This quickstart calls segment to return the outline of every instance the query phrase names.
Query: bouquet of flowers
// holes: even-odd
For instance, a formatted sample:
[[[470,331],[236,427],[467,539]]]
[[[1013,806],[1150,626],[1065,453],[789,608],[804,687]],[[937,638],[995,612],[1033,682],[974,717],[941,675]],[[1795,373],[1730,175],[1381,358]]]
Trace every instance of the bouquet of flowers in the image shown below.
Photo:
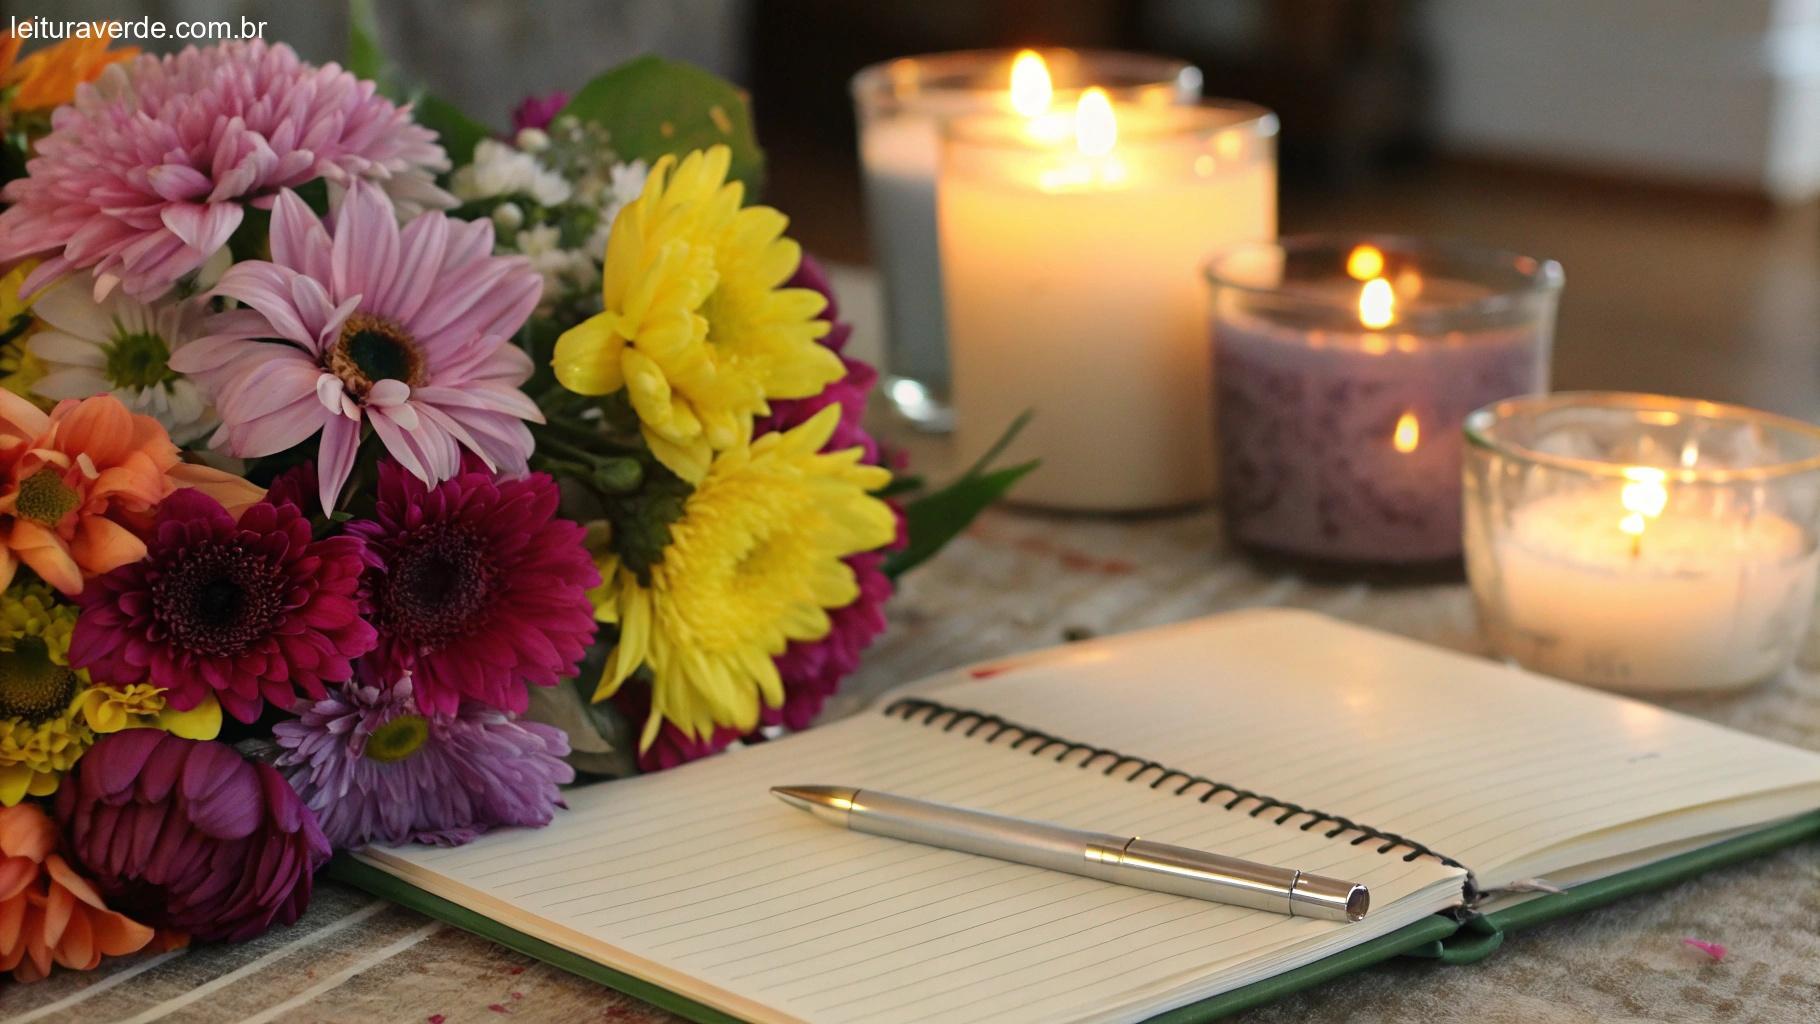
[[[934,551],[1026,469],[977,470],[934,494],[891,472],[861,422],[874,371],[850,356],[827,279],[786,235],[783,214],[749,200],[763,167],[742,96],[704,71],[648,57],[612,70],[567,97],[526,102],[508,138],[394,82],[358,25],[349,67],[308,65],[282,44],[231,42],[160,57],[108,48],[105,31],[20,57],[15,39],[0,44],[0,397],[0,967],[22,981],[184,941],[241,940],[297,918],[331,852],[376,843],[462,843],[492,828],[547,824],[575,777],[663,768],[771,730],[805,728],[881,629],[893,577]]]

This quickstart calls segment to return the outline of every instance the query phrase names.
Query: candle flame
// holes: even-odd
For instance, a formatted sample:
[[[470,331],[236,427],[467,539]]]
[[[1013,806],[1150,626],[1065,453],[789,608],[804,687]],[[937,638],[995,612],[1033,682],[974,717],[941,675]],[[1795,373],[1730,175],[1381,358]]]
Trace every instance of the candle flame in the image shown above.
[[[1627,467],[1622,471],[1626,481],[1621,488],[1620,500],[1626,514],[1619,520],[1619,530],[1631,538],[1631,553],[1634,558],[1641,552],[1641,540],[1649,521],[1659,517],[1666,507],[1668,496],[1665,484],[1666,474],[1663,470],[1649,467]]]
[[[1013,109],[1023,117],[1038,117],[1049,109],[1053,96],[1052,81],[1045,61],[1042,56],[1033,50],[1025,49],[1018,52],[1013,61],[1010,73],[1010,98]]]
[[[1393,447],[1400,453],[1406,454],[1414,451],[1418,447],[1420,439],[1419,423],[1413,412],[1404,412],[1397,421],[1393,434]]]
[[[1359,302],[1360,323],[1368,329],[1375,330],[1384,328],[1391,324],[1395,318],[1396,295],[1389,281],[1380,276],[1365,282],[1361,290]]]
[[[1114,149],[1117,136],[1116,118],[1108,95],[1102,87],[1090,87],[1083,92],[1077,107],[1075,128],[1077,149],[1081,154],[1089,156],[1104,156]]]
[[[1361,282],[1381,277],[1385,263],[1382,252],[1374,246],[1367,244],[1361,244],[1352,250],[1347,260],[1346,269],[1349,276]]]

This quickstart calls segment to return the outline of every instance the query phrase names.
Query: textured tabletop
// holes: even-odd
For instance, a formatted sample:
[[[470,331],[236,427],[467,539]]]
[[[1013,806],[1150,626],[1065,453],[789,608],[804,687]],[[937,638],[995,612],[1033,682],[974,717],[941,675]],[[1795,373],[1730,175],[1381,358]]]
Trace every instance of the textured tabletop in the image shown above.
[[[1512,936],[1490,960],[1455,969],[1424,962],[1394,963],[1343,979],[1240,1018],[1248,1022],[1335,1021],[1812,1021],[1820,1011],[1820,849],[1810,842],[1660,893],[1641,895],[1578,918]],[[1222,554],[1211,515],[1117,522],[1047,518],[1002,512],[989,515],[942,557],[911,578],[894,605],[894,624],[834,714],[850,711],[867,693],[956,664],[1049,644],[1074,631],[1114,632],[1255,605],[1299,606],[1469,652],[1481,650],[1469,598],[1463,585],[1398,588],[1312,584],[1261,572]],[[0,1018],[9,1021],[348,1021],[491,1022],[506,1016],[531,1021],[670,1021],[668,1014],[337,884],[324,884],[305,919],[250,943],[119,961],[91,974],[59,973],[41,984],[0,988]],[[1738,697],[1677,705],[1703,717],[1807,747],[1820,748],[1820,653],[1811,641],[1801,671]],[[1729,954],[1718,964],[1681,943],[1684,936],[1723,943]]]
[[[1820,1018],[1820,844],[1810,843],[1509,938],[1491,958],[1469,968],[1396,961],[1238,1017],[1243,1024],[1461,1022],[1763,1021],[1808,1024]],[[952,666],[1061,642],[1065,636],[1128,630],[1262,604],[1301,607],[1467,652],[1484,653],[1464,584],[1405,587],[1315,584],[1252,567],[1223,549],[1212,514],[1115,521],[1026,515],[992,512],[942,555],[911,576],[891,607],[892,626],[828,714],[849,714],[877,692]],[[616,1021],[640,1024],[678,1020],[665,1012],[338,884],[327,883],[302,921],[248,943],[115,961],[88,975],[62,972],[32,987],[0,984],[0,1023],[34,1021],[373,1022]],[[1796,672],[1737,697],[1675,703],[1680,710],[1801,746],[1820,749],[1820,638],[1811,637]],[[841,268],[835,274],[844,314],[855,323],[855,351],[870,359],[877,335],[877,300],[870,275]],[[1719,963],[1681,943],[1687,937],[1724,944],[1729,954]],[[920,468],[939,462],[939,452],[912,450]]]

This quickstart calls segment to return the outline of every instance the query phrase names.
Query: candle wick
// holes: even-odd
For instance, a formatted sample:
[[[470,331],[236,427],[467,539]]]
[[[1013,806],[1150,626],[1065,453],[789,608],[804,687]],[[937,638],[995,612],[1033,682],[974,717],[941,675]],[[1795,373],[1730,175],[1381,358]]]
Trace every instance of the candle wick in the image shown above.
[[[1630,535],[1630,555],[1633,560],[1640,558],[1641,550],[1641,532]]]

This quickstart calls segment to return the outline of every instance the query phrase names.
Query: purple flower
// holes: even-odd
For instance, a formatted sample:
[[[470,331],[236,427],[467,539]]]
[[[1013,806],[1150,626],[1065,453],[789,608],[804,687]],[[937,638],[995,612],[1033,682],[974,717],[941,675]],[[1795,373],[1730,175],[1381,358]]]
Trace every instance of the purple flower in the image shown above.
[[[538,722],[521,722],[493,708],[465,701],[456,715],[424,715],[413,701],[409,678],[387,685],[371,681],[369,671],[302,711],[301,719],[279,723],[273,731],[284,750],[276,763],[317,816],[328,839],[338,849],[360,848],[370,843],[459,845],[494,827],[547,825],[561,801],[558,785],[573,781],[573,771],[562,759],[570,750],[562,730]]]
[[[250,306],[214,317],[213,334],[190,342],[170,356],[170,369],[195,376],[211,394],[223,423],[211,443],[236,457],[255,458],[283,451],[320,435],[319,493],[324,509],[332,509],[352,469],[364,426],[369,423],[390,455],[419,479],[432,486],[458,473],[464,448],[495,469],[523,470],[533,444],[524,420],[542,422],[542,412],[519,388],[532,374],[532,363],[512,337],[535,308],[542,280],[523,257],[494,257],[491,221],[458,221],[439,213],[423,213],[400,230],[392,202],[376,187],[357,183],[340,202],[332,234],[296,194],[286,190],[276,201],[271,224],[272,262],[243,261],[226,270],[213,292]]]
[[[582,526],[556,515],[560,496],[554,480],[544,473],[502,479],[472,469],[430,489],[389,462],[380,463],[375,520],[350,523],[349,532],[364,539],[377,565],[366,578],[380,644],[372,656],[381,678],[412,677],[419,703],[427,712],[454,715],[464,698],[520,714],[528,705],[527,685],[550,686],[575,673],[597,629],[586,590],[599,585],[599,574],[586,548]]]
[[[136,920],[189,934],[199,941],[242,941],[266,931],[273,923],[293,923],[309,904],[313,873],[329,858],[330,849],[312,814],[274,767],[249,762],[224,744],[187,740],[157,730],[137,729],[103,736],[84,756],[59,791],[56,810],[70,856],[106,899],[108,906]]]
[[[512,111],[512,125],[514,133],[530,128],[545,130],[556,116],[569,102],[568,92],[558,90],[543,96],[528,96]]]
[[[376,631],[362,618],[357,596],[366,562],[360,540],[347,536],[313,540],[310,521],[291,503],[250,505],[237,522],[218,501],[194,489],[183,489],[162,501],[142,558],[89,581],[79,599],[83,609],[71,636],[70,661],[99,680],[121,684],[148,682],[167,691],[170,705],[183,711],[194,707],[212,690],[228,713],[246,723],[258,718],[266,702],[288,710],[302,692],[320,697],[325,683],[347,679],[353,659],[374,648]]]
[[[14,180],[0,194],[8,208],[0,217],[0,265],[45,255],[22,289],[30,293],[75,269],[93,268],[98,298],[117,285],[141,300],[156,298],[214,254],[242,222],[247,204],[267,208],[276,192],[322,178],[344,187],[361,180],[377,182],[408,208],[455,205],[453,198],[434,186],[432,174],[449,166],[433,131],[413,123],[409,110],[376,94],[374,86],[335,66],[316,67],[302,62],[288,46],[248,40],[185,50],[173,56],[144,55],[110,68],[52,115],[52,132],[37,143],[26,177]]]

